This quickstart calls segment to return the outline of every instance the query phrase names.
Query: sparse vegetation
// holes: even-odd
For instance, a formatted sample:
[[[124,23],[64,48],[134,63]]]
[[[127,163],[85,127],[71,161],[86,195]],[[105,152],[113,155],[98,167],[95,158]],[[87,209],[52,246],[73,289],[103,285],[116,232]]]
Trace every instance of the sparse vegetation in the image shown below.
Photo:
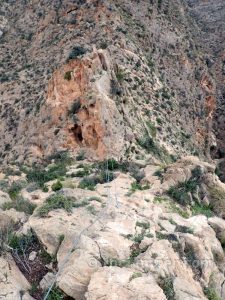
[[[166,299],[170,300],[174,300],[175,298],[175,292],[173,286],[173,278],[168,276],[169,277],[161,278],[158,283],[160,284],[159,285],[162,289],[165,295],[166,295]]]
[[[98,170],[96,175],[92,175],[84,177],[80,182],[78,186],[79,188],[93,190],[95,189],[96,184],[100,183],[101,184],[112,181],[114,179],[114,175],[113,172],[107,171],[104,169],[100,170]]]
[[[57,182],[53,183],[51,187],[52,189],[52,191],[58,191],[58,190],[62,189],[63,185],[62,184],[58,179]]]
[[[175,231],[185,233],[193,234],[193,232],[194,232],[192,228],[186,226],[176,225],[176,227]]]
[[[85,54],[87,52],[86,49],[85,49],[81,46],[77,46],[73,47],[73,48],[69,54],[69,55],[68,59],[71,60],[71,59],[75,59],[80,56]]]
[[[118,68],[115,73],[117,79],[119,83],[122,83],[125,77],[125,74],[123,70],[119,68]]]
[[[36,207],[36,205],[26,200],[21,196],[18,196],[18,197],[9,202],[7,202],[2,205],[2,209],[4,210],[8,210],[12,208],[16,210],[16,211],[23,212],[29,215],[31,215]]]
[[[207,300],[222,300],[217,294],[214,288],[208,287],[209,288],[204,288],[204,292],[205,296],[209,299]]]
[[[141,185],[141,184],[137,182],[133,182],[131,185],[131,191],[132,193],[138,190],[146,190],[150,188],[151,187],[147,184],[145,185]]]
[[[164,196],[155,196],[153,202],[156,203],[163,203],[164,202],[169,200]]]
[[[79,161],[86,159],[85,158],[85,152],[84,151],[80,151],[76,157],[76,160]]]
[[[150,223],[148,222],[141,222],[137,221],[136,224],[136,226],[141,227],[146,230],[147,229],[151,228],[150,227]]]
[[[213,216],[214,214],[210,205],[207,206],[207,205],[195,203],[191,208],[192,212],[192,215],[197,215],[201,214],[204,215],[209,218]]]
[[[71,72],[72,71],[67,71],[64,75],[64,79],[70,81],[72,79]]]
[[[95,179],[96,178],[90,177],[84,177],[80,182],[78,186],[78,188],[85,189],[94,190],[97,183]]]
[[[132,280],[137,278],[142,277],[142,273],[138,272],[135,272],[135,274],[134,272],[130,278],[130,281],[132,281]]]
[[[91,214],[96,215],[97,213],[97,212],[94,206],[90,205],[86,207],[88,208],[87,209]]]
[[[209,193],[211,200],[211,207],[214,212],[218,215],[222,217],[225,217],[225,192],[222,188],[216,187],[214,187],[209,189]]]
[[[72,163],[72,159],[69,157],[67,153],[62,153],[61,155],[55,156],[54,157],[55,163],[51,164],[46,167],[42,165],[37,165],[30,169],[31,168],[27,169],[24,170],[27,176],[28,183],[29,182],[36,182],[40,188],[43,188],[45,184],[49,181],[56,179],[62,179],[66,174],[67,170],[67,166],[68,166]],[[48,159],[52,159],[52,156],[51,158]]]
[[[83,151],[81,151],[77,154],[76,159],[77,160],[84,160],[85,158],[85,152]]]
[[[169,163],[171,163],[173,160],[174,162],[174,157],[172,157],[164,147],[159,145],[158,143],[153,140],[153,137],[150,137],[147,131],[146,131],[142,137],[137,140],[138,144],[143,148],[149,153],[151,153],[156,157],[162,160],[162,162]]]
[[[101,204],[101,198],[100,198],[96,196],[91,196],[93,197],[89,197],[88,200],[89,202],[94,201],[100,202]]]
[[[16,199],[23,187],[24,188],[26,184],[26,182],[24,181],[14,181],[9,187],[7,191],[11,199]]]
[[[66,197],[61,194],[56,193],[56,194],[51,195],[47,198],[45,202],[42,206],[38,208],[37,212],[39,216],[44,217],[51,211],[57,209],[63,209],[67,211],[67,212],[71,212],[74,205],[75,199],[68,197]]]
[[[184,206],[192,204],[191,203],[192,198],[195,199],[194,194],[197,190],[198,184],[199,186],[199,181],[201,174],[199,168],[195,168],[192,172],[192,175],[190,179],[184,182],[180,182],[177,186],[173,186],[169,188],[168,193],[169,197],[170,196],[180,204]]]
[[[56,287],[52,289],[48,297],[48,300],[63,300],[65,297],[61,290],[60,289]]]

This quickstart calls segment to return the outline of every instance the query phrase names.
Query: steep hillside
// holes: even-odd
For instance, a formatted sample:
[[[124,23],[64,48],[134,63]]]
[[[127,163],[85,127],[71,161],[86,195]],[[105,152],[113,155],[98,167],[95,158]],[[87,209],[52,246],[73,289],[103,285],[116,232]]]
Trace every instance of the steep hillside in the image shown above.
[[[216,96],[217,100],[216,111],[214,121],[214,130],[217,140],[217,147],[212,149],[212,155],[218,158],[224,157],[225,153],[224,136],[225,138],[225,121],[224,117],[225,109],[224,105],[225,101],[225,91],[224,87],[225,73],[225,41],[224,37],[225,27],[225,21],[224,17],[225,13],[225,3],[221,0],[211,1],[213,0],[201,1],[186,0],[189,6],[189,10],[192,16],[196,21],[200,29],[199,33],[197,33],[195,38],[203,51],[206,55],[207,62],[211,75],[212,73],[216,83]]]
[[[224,123],[225,4],[221,0],[43,0],[1,0],[0,12],[0,120],[0,299],[9,300],[225,300],[225,194]]]
[[[74,150],[83,149],[94,158],[103,158],[107,156],[138,158],[154,156],[167,161],[170,154],[177,155],[192,153],[208,156],[210,146],[215,143],[211,127],[213,113],[216,107],[215,92],[215,83],[208,71],[207,61],[194,39],[198,28],[190,17],[184,4],[177,0],[168,1],[35,1],[27,5],[22,1],[4,1],[1,10],[1,55],[4,59],[1,64],[1,122],[0,133],[1,143],[0,148],[2,161],[18,161],[40,159],[61,150],[70,149]]]

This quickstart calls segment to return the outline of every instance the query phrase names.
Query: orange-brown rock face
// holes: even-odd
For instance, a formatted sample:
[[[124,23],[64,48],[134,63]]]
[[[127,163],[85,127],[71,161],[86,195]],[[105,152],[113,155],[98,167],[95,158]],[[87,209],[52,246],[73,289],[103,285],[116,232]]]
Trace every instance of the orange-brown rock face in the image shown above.
[[[110,81],[113,74],[109,60],[107,56],[107,51],[98,51],[94,50],[89,57],[82,60],[72,60],[54,72],[49,82],[48,87],[45,105],[41,108],[40,114],[45,122],[33,123],[33,128],[38,128],[38,135],[34,144],[38,149],[45,141],[52,140],[41,152],[44,156],[50,154],[55,151],[66,149],[78,151],[80,148],[84,148],[90,153],[93,158],[103,159],[108,155],[112,156],[114,155],[118,156],[122,153],[123,135],[124,135],[123,128],[117,123],[120,117],[114,101],[110,97]]]

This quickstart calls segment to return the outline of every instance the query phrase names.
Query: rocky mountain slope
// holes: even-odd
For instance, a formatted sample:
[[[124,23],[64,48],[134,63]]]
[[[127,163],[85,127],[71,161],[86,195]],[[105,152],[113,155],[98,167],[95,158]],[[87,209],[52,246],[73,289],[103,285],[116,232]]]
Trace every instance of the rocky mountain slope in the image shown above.
[[[215,80],[216,84],[216,95],[217,101],[216,112],[214,120],[214,131],[216,134],[218,146],[217,148],[218,152],[212,151],[212,154],[219,158],[224,157],[224,119],[223,117],[224,113],[224,67],[224,52],[225,46],[224,37],[225,21],[224,23],[225,6],[224,1],[219,0],[215,1],[208,0],[206,1],[197,1],[187,0],[192,17],[195,19],[200,29],[200,34],[197,34],[196,37],[201,48],[207,55],[208,64],[210,72],[213,76]]]
[[[225,172],[224,153],[224,65],[224,22],[225,4],[220,0],[123,0],[65,0],[42,1],[2,0],[0,10],[0,52],[2,59],[0,66],[0,158],[0,299],[13,300],[67,300],[71,299],[104,300],[124,299],[155,300],[225,300]]]
[[[189,14],[186,6],[179,1],[95,1],[37,1],[25,7],[23,1],[4,1],[1,10],[1,55],[4,59],[1,64],[1,126],[0,130],[1,142],[1,155],[3,161],[19,161],[45,157],[59,150],[83,148],[94,157],[103,159],[107,155],[118,157],[146,156],[146,152],[161,155],[161,159],[167,153],[177,155],[194,153],[208,155],[210,146],[215,143],[212,128],[212,116],[216,108],[215,83],[209,72],[205,55],[200,49],[194,38],[198,28]]]

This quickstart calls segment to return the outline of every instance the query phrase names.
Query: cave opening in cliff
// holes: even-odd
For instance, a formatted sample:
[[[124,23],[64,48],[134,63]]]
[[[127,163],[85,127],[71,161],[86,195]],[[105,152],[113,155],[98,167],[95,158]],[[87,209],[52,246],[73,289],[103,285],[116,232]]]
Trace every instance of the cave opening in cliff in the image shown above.
[[[81,144],[83,140],[82,129],[81,131],[81,126],[80,126],[77,124],[75,124],[74,127],[71,128],[71,130],[73,133],[75,139],[78,144]]]

